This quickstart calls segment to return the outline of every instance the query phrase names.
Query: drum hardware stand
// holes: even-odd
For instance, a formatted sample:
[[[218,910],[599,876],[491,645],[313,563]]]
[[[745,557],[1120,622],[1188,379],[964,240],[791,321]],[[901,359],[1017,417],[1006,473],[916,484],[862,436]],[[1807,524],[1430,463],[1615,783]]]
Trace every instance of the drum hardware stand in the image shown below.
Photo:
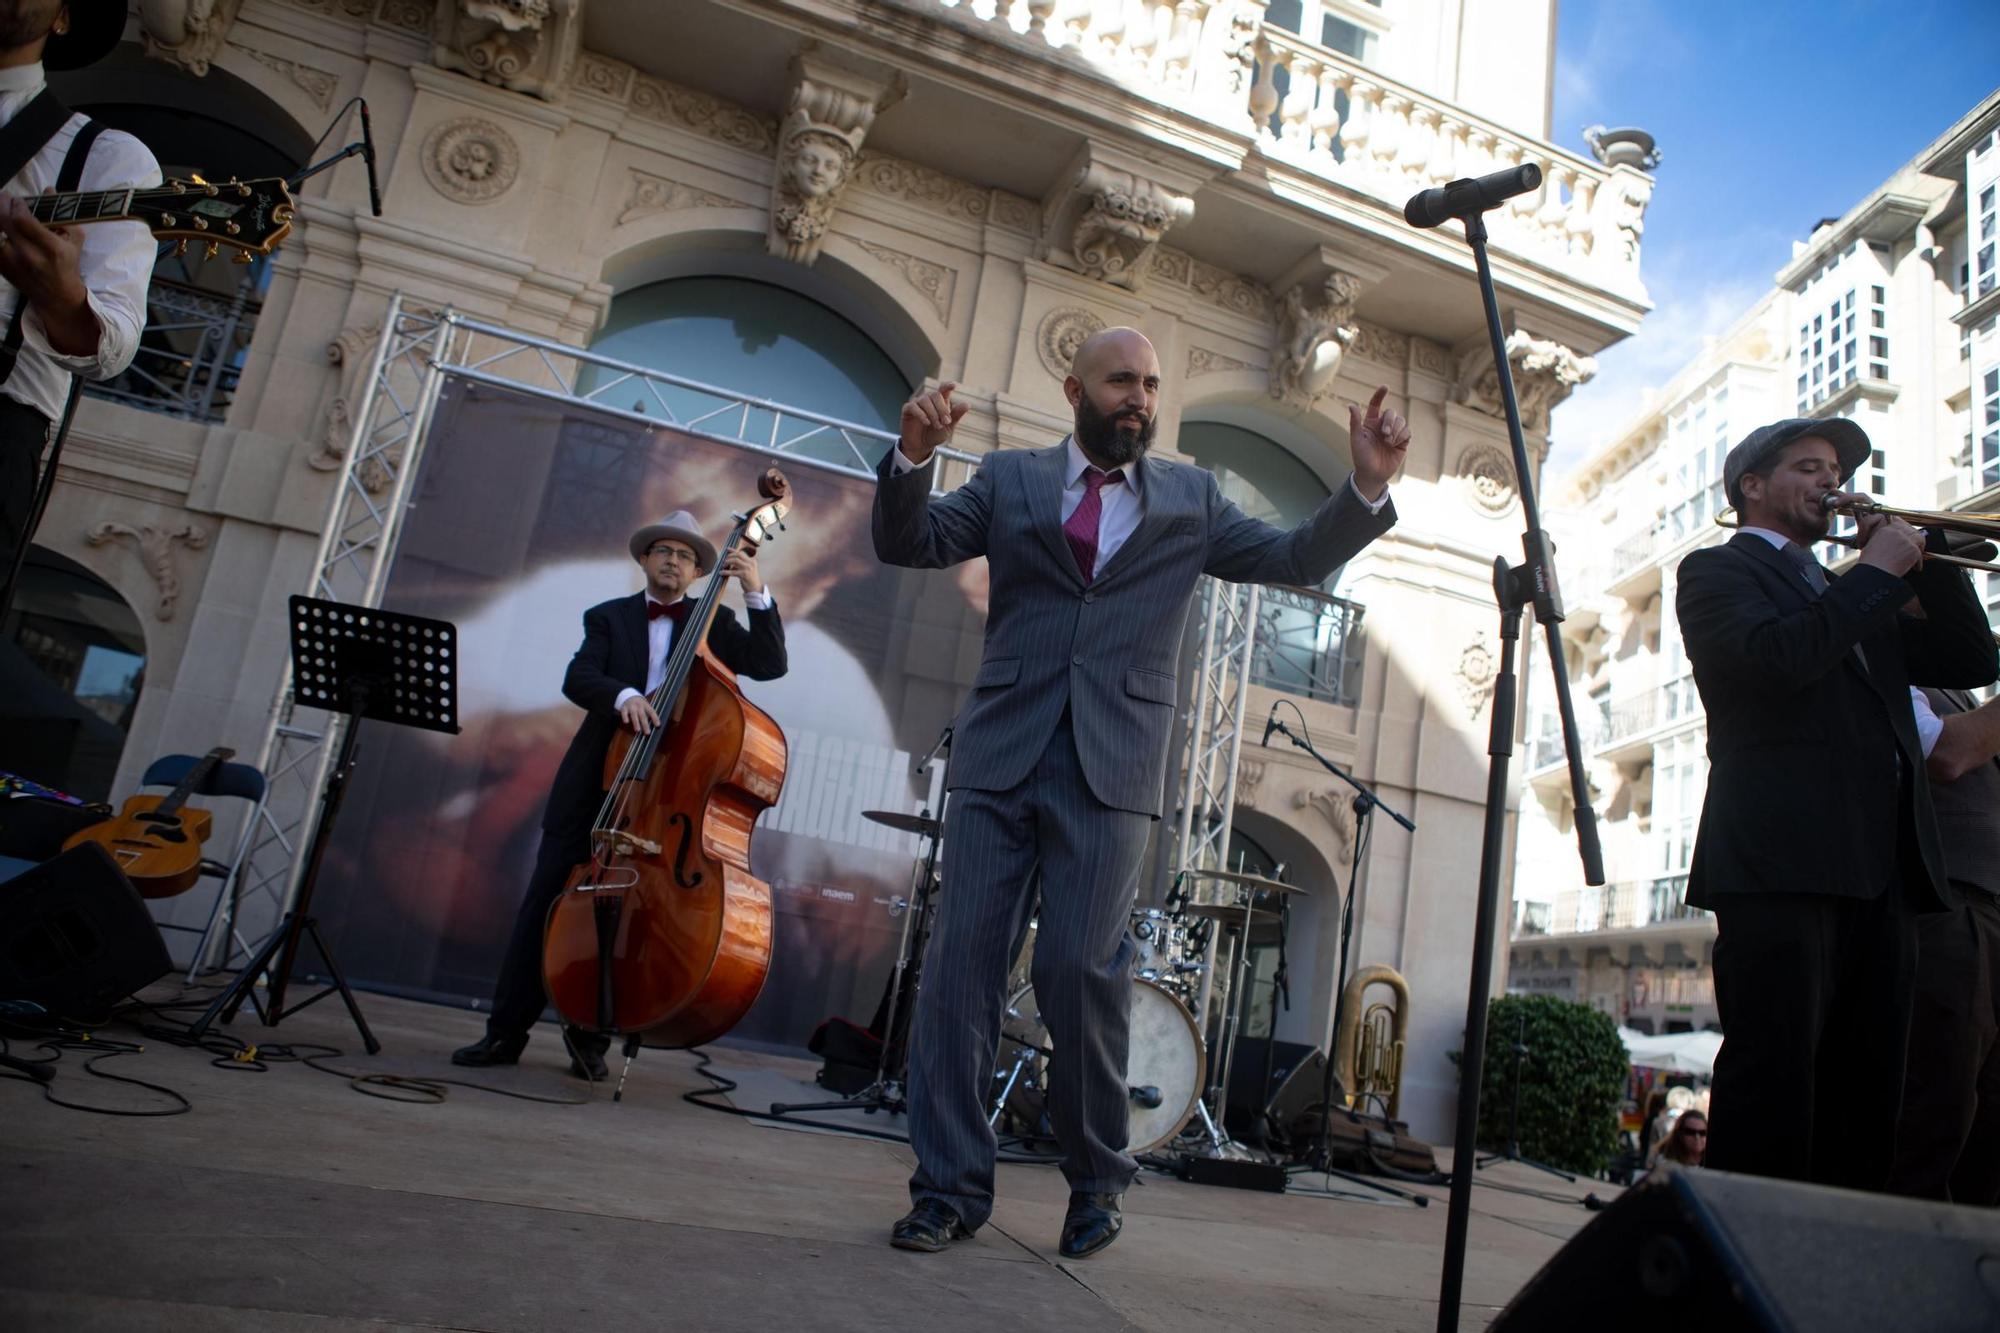
[[[1319,1131],[1310,1157],[1293,1168],[1300,1173],[1337,1176],[1352,1183],[1407,1200],[1420,1207],[1428,1206],[1429,1198],[1368,1177],[1340,1170],[1332,1165],[1332,1125],[1339,1051],[1337,1044],[1344,1013],[1356,900],[1360,895],[1359,870],[1371,840],[1371,815],[1379,808],[1406,831],[1415,832],[1415,823],[1383,802],[1372,788],[1327,758],[1311,743],[1302,712],[1300,718],[1305,737],[1294,735],[1275,715],[1278,707],[1290,701],[1281,700],[1273,706],[1270,729],[1284,735],[1291,744],[1312,756],[1322,767],[1355,790],[1351,802],[1357,820],[1351,846],[1348,890],[1342,908],[1340,943],[1334,987],[1333,1039],[1328,1042],[1329,1057],[1325,1066],[1321,1091]]]
[[[876,1080],[851,1097],[806,1104],[772,1104],[772,1115],[856,1109],[871,1113],[881,1109],[894,1114],[907,1112],[907,1036],[930,929],[932,899],[938,884],[937,867],[942,828],[942,805],[949,795],[941,797],[937,827],[925,835],[925,854],[918,864],[910,900],[892,899],[892,912],[901,902],[903,919],[897,958],[892,973]],[[925,768],[942,753],[947,784],[953,726],[947,724],[931,751],[915,764],[917,772]],[[930,820],[930,810],[925,806],[918,819]],[[904,1052],[899,1065],[893,1057],[899,1048]],[[904,1003],[905,988],[911,999]]]
[[[1560,636],[1564,614],[1551,542],[1541,523],[1502,321],[1488,258],[1484,213],[1543,185],[1540,166],[1528,163],[1473,179],[1457,180],[1411,197],[1404,218],[1417,227],[1437,226],[1453,218],[1461,220],[1472,255],[1510,440],[1515,486],[1524,519],[1523,564],[1510,566],[1504,556],[1495,558],[1493,585],[1500,618],[1501,658],[1493,686],[1483,833],[1446,1233],[1435,1327],[1442,1333],[1457,1333],[1467,1245],[1476,1136],[1504,847],[1506,809],[1518,694],[1516,658],[1523,611],[1531,602],[1547,640],[1547,655],[1563,732],[1579,851],[1586,885],[1602,885],[1605,877]]]
[[[1524,1156],[1519,1151],[1518,1128],[1522,1066],[1530,1050],[1525,1041],[1525,1010],[1517,1014],[1517,1035],[1513,1046],[1514,1064],[1507,1147],[1503,1152],[1476,1158],[1475,1170],[1499,1162],[1513,1162],[1545,1172],[1572,1183],[1576,1182],[1577,1176],[1558,1168]]]
[[[198,1040],[217,1019],[228,1024],[248,999],[268,1028],[329,995],[340,994],[370,1056],[381,1050],[310,909],[314,890],[357,753],[360,724],[369,718],[457,735],[455,682],[459,668],[455,627],[448,622],[294,595],[289,600],[295,701],[348,716],[336,757],[320,796],[321,806],[293,905],[265,943],[188,1031]],[[303,937],[315,944],[332,984],[287,1009],[284,1000]],[[267,998],[260,1002],[254,992],[259,977],[267,978]]]

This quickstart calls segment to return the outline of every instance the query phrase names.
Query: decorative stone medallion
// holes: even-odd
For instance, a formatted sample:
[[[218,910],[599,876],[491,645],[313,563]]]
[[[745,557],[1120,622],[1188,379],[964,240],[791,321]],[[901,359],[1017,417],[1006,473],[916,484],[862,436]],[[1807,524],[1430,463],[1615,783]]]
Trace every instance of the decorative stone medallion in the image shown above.
[[[1044,316],[1037,329],[1036,349],[1045,367],[1059,380],[1067,377],[1076,352],[1085,340],[1106,327],[1104,321],[1091,311],[1076,307],[1064,307],[1052,310]]]
[[[433,129],[424,142],[420,155],[425,175],[442,195],[468,205],[482,205],[497,199],[511,187],[519,175],[520,155],[518,146],[503,128],[486,120],[468,117],[444,122]]]

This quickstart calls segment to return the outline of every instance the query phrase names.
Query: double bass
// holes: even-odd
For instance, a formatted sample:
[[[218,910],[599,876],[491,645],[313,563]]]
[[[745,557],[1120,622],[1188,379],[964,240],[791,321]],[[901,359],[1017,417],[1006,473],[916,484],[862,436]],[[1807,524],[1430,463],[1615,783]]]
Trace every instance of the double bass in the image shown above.
[[[548,913],[543,976],[549,996],[566,1023],[625,1038],[628,1059],[642,1043],[670,1047],[696,1046],[729,1032],[758,998],[768,973],[772,935],[771,888],[750,873],[749,854],[753,823],[780,795],[787,764],[787,742],[776,722],[744,697],[733,675],[707,648],[706,638],[725,580],[714,575],[673,640],[663,682],[648,698],[662,722],[645,737],[621,728],[605,757],[606,796],[591,830],[592,859],[578,867]],[[755,552],[791,509],[789,482],[772,467],[758,481],[763,503],[740,517],[717,557],[717,566],[740,546]]]

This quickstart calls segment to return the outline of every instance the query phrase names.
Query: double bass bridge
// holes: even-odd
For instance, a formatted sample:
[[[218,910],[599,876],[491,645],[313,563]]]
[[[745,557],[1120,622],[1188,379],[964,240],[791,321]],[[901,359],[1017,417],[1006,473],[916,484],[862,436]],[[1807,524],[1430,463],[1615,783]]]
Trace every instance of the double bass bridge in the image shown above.
[[[602,829],[594,831],[593,838],[599,859],[604,860],[617,857],[631,857],[640,855],[659,856],[663,849],[658,842],[640,837],[628,831],[620,829]]]

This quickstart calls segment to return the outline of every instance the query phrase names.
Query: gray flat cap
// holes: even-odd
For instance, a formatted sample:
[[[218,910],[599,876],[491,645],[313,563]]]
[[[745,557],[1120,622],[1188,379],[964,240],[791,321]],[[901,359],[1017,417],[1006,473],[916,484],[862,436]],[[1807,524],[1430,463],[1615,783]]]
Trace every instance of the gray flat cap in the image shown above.
[[[1742,504],[1740,481],[1743,476],[1762,467],[1793,441],[1809,436],[1819,436],[1833,445],[1842,471],[1843,484],[1870,457],[1872,446],[1867,435],[1858,424],[1849,419],[1836,417],[1824,419],[1800,418],[1783,420],[1758,428],[1733,447],[1725,459],[1724,472],[1725,491],[1729,504],[1740,512]]]

